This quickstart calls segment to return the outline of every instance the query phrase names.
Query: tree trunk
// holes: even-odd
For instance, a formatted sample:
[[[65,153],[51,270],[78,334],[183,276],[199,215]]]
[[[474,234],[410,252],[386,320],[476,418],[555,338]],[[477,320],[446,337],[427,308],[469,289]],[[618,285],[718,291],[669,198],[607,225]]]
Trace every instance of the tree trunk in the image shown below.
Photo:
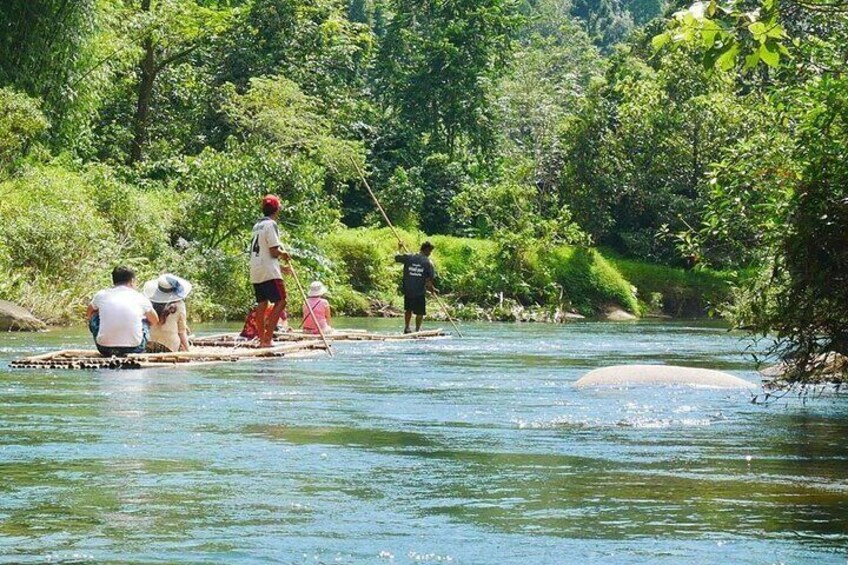
[[[157,73],[157,68],[155,62],[155,52],[152,38],[148,36],[144,40],[143,46],[144,50],[144,56],[141,62],[141,72],[138,90],[137,105],[134,120],[134,136],[128,163],[131,165],[141,160],[143,155],[143,149],[147,142],[148,121],[153,89]],[[149,13],[151,0],[142,0],[141,10]]]

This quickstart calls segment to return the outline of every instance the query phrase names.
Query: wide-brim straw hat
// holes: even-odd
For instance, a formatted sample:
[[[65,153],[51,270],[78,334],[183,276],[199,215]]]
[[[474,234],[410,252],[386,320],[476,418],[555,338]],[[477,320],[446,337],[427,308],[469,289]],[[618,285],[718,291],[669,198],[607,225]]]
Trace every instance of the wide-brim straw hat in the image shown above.
[[[315,281],[311,283],[308,293],[308,297],[318,297],[322,296],[328,292],[327,288],[324,284],[319,281]]]
[[[192,284],[188,281],[182,278],[172,274],[166,273],[157,278],[146,282],[143,288],[143,293],[151,302],[160,303],[168,303],[184,299],[192,292]]]

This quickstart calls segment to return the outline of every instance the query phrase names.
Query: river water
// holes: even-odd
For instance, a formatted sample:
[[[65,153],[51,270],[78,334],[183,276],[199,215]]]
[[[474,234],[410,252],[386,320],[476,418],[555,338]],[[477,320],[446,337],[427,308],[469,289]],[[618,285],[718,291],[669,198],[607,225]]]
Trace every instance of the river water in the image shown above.
[[[58,330],[38,335],[0,334],[0,563],[524,563],[845,563],[848,552],[848,399],[826,395],[803,403],[795,397],[765,406],[750,404],[751,392],[683,387],[656,387],[577,390],[571,384],[589,369],[617,363],[671,363],[720,369],[756,381],[741,338],[718,326],[699,323],[584,323],[564,325],[467,324],[467,337],[417,342],[335,344],[336,357],[110,372],[8,370],[8,361],[20,355],[89,344],[83,331]],[[340,325],[386,330],[399,324],[388,320],[343,320]]]

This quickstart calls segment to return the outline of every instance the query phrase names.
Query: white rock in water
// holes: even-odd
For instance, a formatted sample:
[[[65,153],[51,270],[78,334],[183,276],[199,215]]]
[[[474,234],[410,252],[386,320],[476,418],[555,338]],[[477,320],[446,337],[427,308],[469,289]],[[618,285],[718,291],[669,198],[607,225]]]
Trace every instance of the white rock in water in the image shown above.
[[[723,388],[756,388],[755,384],[724,372],[706,369],[666,365],[617,365],[594,370],[587,373],[574,384],[575,387],[585,387],[645,385],[667,384],[678,385],[705,386]]]
[[[637,317],[631,313],[627,312],[620,308],[612,307],[607,309],[602,318],[608,321],[632,321],[637,319]]]

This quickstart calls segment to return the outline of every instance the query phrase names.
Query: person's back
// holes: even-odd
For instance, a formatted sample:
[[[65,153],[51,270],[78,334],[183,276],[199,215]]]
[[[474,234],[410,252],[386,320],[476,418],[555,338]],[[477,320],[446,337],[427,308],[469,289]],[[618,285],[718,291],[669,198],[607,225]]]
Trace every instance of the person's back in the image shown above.
[[[308,305],[304,303],[303,310],[304,322],[303,327],[304,331],[315,334],[319,334],[319,327],[321,331],[327,331],[329,327],[330,307],[329,303],[326,299],[318,297],[307,298]],[[310,314],[310,306],[312,310]]]
[[[134,288],[135,276],[133,271],[125,267],[117,267],[112,274],[114,287],[96,292],[88,308],[88,317],[97,348],[103,356],[122,355],[143,351],[147,341],[147,329],[144,323],[155,324],[158,319],[151,302]]]
[[[158,312],[160,317],[160,324],[151,327],[150,332],[150,341],[160,344],[172,352],[181,350],[181,334],[187,334],[187,309],[184,301],[180,300],[166,305],[162,309],[161,313]]]
[[[433,284],[436,275],[434,266],[429,257],[434,247],[428,240],[421,245],[421,252],[417,254],[401,254],[395,256],[395,261],[403,264],[404,317],[405,321],[404,332],[408,334],[411,330],[410,326],[412,315],[416,315],[416,331],[420,330],[423,318],[426,313],[426,294],[428,290],[435,292]]]
[[[282,272],[279,260],[270,252],[271,248],[281,246],[276,222],[271,217],[264,217],[256,222],[252,230],[252,240],[250,254],[250,275],[251,283],[258,284],[272,280],[282,279]]]
[[[143,321],[145,312],[152,308],[149,301],[136,290],[125,286],[118,286],[103,290],[95,294],[92,303],[99,313],[100,323],[98,334],[96,340],[97,344],[107,347],[137,347],[143,339]]]
[[[403,273],[403,288],[405,296],[416,297],[425,295],[427,288],[426,283],[428,279],[433,279],[435,270],[431,261],[427,256],[419,253],[415,254],[397,255],[396,260],[404,264]]]

